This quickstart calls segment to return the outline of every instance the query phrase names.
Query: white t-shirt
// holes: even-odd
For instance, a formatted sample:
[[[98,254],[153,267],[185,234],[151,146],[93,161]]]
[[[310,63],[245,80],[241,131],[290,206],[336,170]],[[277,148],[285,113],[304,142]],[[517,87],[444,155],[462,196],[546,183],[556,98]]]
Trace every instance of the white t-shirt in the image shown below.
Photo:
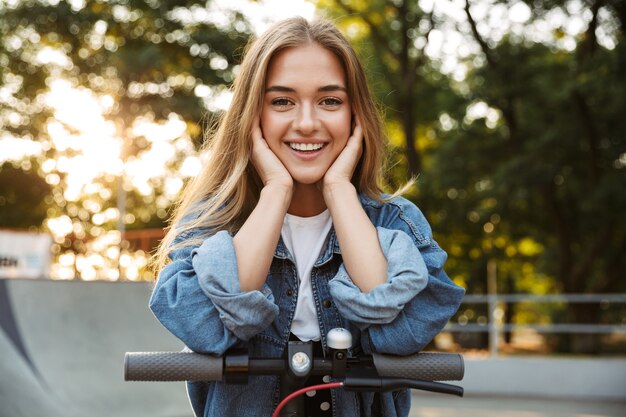
[[[302,217],[286,214],[281,231],[282,238],[286,246],[294,258],[300,282],[295,314],[291,327],[291,332],[303,341],[320,340],[321,336],[312,292],[311,279],[312,267],[319,256],[332,226],[332,219],[329,211],[326,210],[320,214],[312,217]]]

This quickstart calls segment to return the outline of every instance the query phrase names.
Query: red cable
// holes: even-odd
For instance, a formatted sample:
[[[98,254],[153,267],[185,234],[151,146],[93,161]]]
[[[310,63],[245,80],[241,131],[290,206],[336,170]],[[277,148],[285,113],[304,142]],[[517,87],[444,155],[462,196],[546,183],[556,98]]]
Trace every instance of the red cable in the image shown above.
[[[336,382],[334,383],[329,383],[316,385],[303,388],[290,394],[282,400],[272,415],[272,417],[278,417],[281,409],[291,400],[296,397],[310,391],[325,389],[339,388],[343,386],[343,382]]]

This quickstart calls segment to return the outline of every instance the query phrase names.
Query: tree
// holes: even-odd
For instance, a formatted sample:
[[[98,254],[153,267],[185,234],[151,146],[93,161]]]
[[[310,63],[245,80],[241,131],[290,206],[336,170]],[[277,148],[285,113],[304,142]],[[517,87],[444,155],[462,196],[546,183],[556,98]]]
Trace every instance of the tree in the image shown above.
[[[386,114],[393,142],[394,125],[411,126],[413,138],[402,146],[416,145],[420,160],[418,194],[412,197],[425,211],[441,244],[451,254],[447,269],[451,276],[471,292],[486,293],[486,268],[491,261],[497,265],[499,286],[502,291],[589,293],[626,291],[624,280],[619,277],[624,266],[626,231],[623,221],[626,199],[622,190],[626,181],[626,145],[624,141],[625,60],[623,43],[625,7],[621,1],[579,3],[566,1],[537,2],[475,1],[449,14],[436,9],[420,10],[417,1],[365,2],[341,0],[321,2],[355,39],[377,86],[384,84],[382,100],[393,109]],[[453,57],[462,76],[444,70],[446,56],[429,54],[428,44],[441,35],[464,37],[463,53]],[[590,323],[602,321],[596,305],[573,304],[568,307],[569,323]],[[564,25],[555,27],[540,40],[535,24],[551,13],[561,13]],[[597,339],[575,336],[561,348],[581,352],[598,350]],[[568,33],[567,22],[577,20],[587,27],[578,33]],[[528,15],[515,23],[507,18],[514,7]],[[405,106],[396,91],[406,91],[415,102],[412,106]],[[410,66],[402,65],[400,57],[409,57],[420,64]],[[404,128],[402,136],[411,137]]]
[[[401,133],[399,146],[404,156],[403,165],[411,176],[416,176],[424,172],[423,147],[418,139],[419,128],[432,124],[438,117],[439,104],[431,105],[433,100],[454,100],[454,94],[447,94],[445,80],[432,76],[432,61],[425,52],[430,34],[437,24],[433,11],[424,11],[419,7],[418,2],[406,1],[380,1],[366,2],[346,0],[327,1],[321,0],[316,4],[339,19],[340,23],[352,37],[353,41],[357,44],[368,70],[372,84],[376,94],[388,113],[388,121],[397,124]]]
[[[215,9],[210,2],[189,0],[90,0],[83,2],[59,0],[18,0],[0,5],[0,122],[6,136],[40,144],[44,151],[33,160],[33,169],[52,186],[52,201],[45,226],[55,233],[57,253],[103,251],[120,241],[111,235],[120,216],[128,228],[162,226],[172,201],[191,172],[184,172],[189,165],[198,164],[197,147],[203,141],[202,122],[220,110],[213,100],[225,93],[235,71],[241,49],[249,37],[250,26],[239,12]],[[101,266],[90,268],[90,277],[101,276],[106,268],[119,260],[119,254],[113,254]],[[120,214],[117,207],[118,193],[127,194],[127,212]],[[160,168],[149,176],[148,168]]]
[[[558,289],[566,293],[600,293],[626,290],[620,271],[626,266],[622,255],[626,249],[626,227],[623,222],[626,200],[623,191],[626,178],[623,161],[626,143],[623,133],[626,90],[626,56],[624,42],[624,2],[588,2],[580,13],[590,15],[586,30],[577,35],[571,52],[506,36],[499,43],[491,45],[484,39],[473,16],[470,2],[466,2],[465,12],[474,38],[480,46],[485,63],[473,74],[472,92],[475,98],[498,110],[502,116],[497,134],[490,139],[492,143],[466,156],[481,161],[484,169],[471,175],[489,179],[498,208],[519,231],[533,237],[544,249],[538,261],[543,265],[542,271],[556,278]],[[601,321],[599,305],[569,304],[570,323],[592,323]],[[592,352],[598,349],[597,338],[575,336],[569,340],[572,351]],[[603,29],[613,33],[617,43],[608,47],[600,45],[597,37],[601,15],[605,16]],[[539,8],[539,3],[528,2],[537,17],[569,2],[548,3],[548,10]]]
[[[46,217],[48,205],[46,200],[50,198],[51,189],[50,185],[46,183],[44,179],[31,170],[27,170],[15,167],[8,163],[0,166],[0,200],[0,228],[7,228],[11,229],[26,228],[41,224]]]

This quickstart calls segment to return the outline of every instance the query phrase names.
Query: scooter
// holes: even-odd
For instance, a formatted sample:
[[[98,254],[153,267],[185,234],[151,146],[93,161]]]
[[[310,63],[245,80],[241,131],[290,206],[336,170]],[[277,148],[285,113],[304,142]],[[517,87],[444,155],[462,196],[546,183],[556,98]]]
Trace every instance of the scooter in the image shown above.
[[[177,352],[126,352],[124,364],[124,376],[126,381],[220,381],[239,384],[246,383],[250,375],[279,375],[282,400],[271,417],[305,417],[304,402],[302,395],[309,391],[325,389],[343,389],[351,391],[383,392],[407,388],[454,395],[463,397],[463,388],[438,381],[461,381],[464,375],[464,361],[461,355],[453,353],[422,352],[411,356],[397,356],[376,354],[353,357],[347,356],[352,344],[352,336],[348,330],[337,328],[327,333],[327,343],[331,354],[323,358],[313,356],[313,346],[311,342],[289,341],[286,358],[250,358],[246,352],[235,352],[219,357],[187,351]],[[326,383],[305,387],[307,378],[312,375],[324,375]]]

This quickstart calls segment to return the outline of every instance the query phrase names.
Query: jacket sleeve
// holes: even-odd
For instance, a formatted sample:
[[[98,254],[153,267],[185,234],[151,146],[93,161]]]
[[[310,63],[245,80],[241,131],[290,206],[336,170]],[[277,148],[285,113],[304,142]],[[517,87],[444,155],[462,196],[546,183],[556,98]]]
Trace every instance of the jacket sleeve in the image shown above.
[[[343,264],[339,268],[338,272],[330,282],[330,292],[342,316],[358,326],[363,330],[374,324],[388,324],[394,321],[407,304],[422,290],[426,287],[428,275],[426,266],[419,251],[404,232],[377,227],[378,238],[387,261],[387,281],[383,284],[376,287],[367,293],[363,293],[353,282],[349,276]]]
[[[187,247],[173,251],[170,255],[171,261],[160,273],[150,300],[150,307],[157,319],[171,332],[193,351],[220,355],[240,341],[247,341],[270,325],[278,313],[278,307],[269,288],[266,284],[261,291],[242,292],[240,288],[236,259],[232,238],[226,231],[221,231],[206,239],[199,247]]]
[[[341,314],[362,329],[361,344],[366,353],[373,352],[402,355],[414,354],[423,349],[443,328],[458,308],[464,295],[464,289],[453,283],[443,269],[448,255],[433,240],[430,226],[419,209],[407,200],[402,199],[394,203],[388,203],[376,222],[381,246],[388,261],[388,281],[367,294],[362,294],[352,282],[342,266],[331,282],[331,293]]]
[[[377,324],[370,326],[362,335],[361,342],[365,351],[400,355],[407,355],[419,352],[441,331],[458,308],[464,295],[464,289],[458,286],[451,281],[443,269],[443,265],[447,256],[445,252],[433,241],[429,247],[419,248],[428,269],[428,281],[426,287],[412,299],[391,323],[383,325]]]

